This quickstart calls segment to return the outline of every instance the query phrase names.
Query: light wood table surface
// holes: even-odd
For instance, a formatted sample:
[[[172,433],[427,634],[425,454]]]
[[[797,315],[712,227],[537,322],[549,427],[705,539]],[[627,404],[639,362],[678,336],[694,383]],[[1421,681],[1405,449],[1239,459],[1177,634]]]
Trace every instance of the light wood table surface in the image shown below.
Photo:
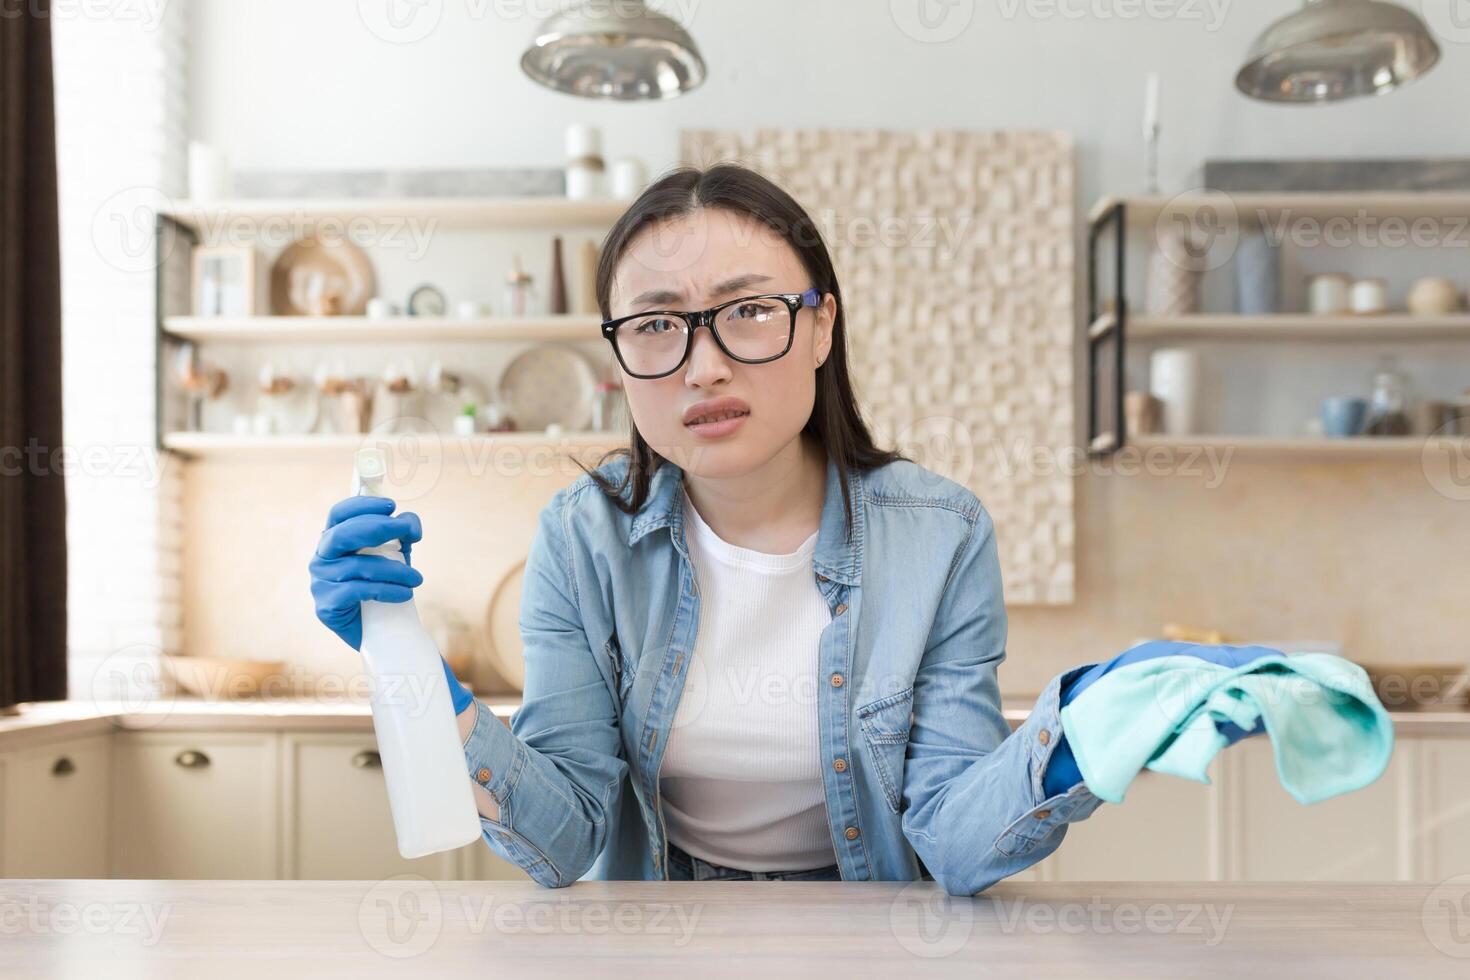
[[[117,978],[336,977],[656,977],[827,978],[941,976],[985,977],[1470,977],[1470,877],[1440,883],[1318,884],[1272,883],[1002,883],[979,896],[952,900],[931,882],[582,882],[557,890],[527,882],[437,882],[408,876],[381,881],[0,880],[0,976]]]

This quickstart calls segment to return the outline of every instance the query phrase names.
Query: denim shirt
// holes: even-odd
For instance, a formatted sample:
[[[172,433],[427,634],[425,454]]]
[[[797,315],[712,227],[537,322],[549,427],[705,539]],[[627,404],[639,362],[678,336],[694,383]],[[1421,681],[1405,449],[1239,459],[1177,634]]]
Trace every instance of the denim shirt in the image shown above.
[[[812,572],[833,616],[820,637],[817,696],[824,794],[833,847],[844,880],[913,880],[930,875],[951,895],[972,895],[1044,858],[1058,847],[1070,822],[1087,818],[1101,802],[1081,782],[1048,799],[1041,779],[1060,735],[1058,688],[1083,664],[1051,679],[1024,723],[1012,733],[1002,715],[997,669],[1005,657],[1007,624],[992,520],[977,497],[959,484],[906,460],[847,474],[854,521],[848,538],[839,473],[830,457]],[[586,475],[557,492],[542,512],[525,571],[519,624],[526,658],[524,696],[508,727],[480,706],[464,747],[469,773],[500,804],[499,820],[481,819],[486,843],[546,887],[561,887],[582,879],[668,879],[668,849],[658,771],[690,664],[702,602],[685,541],[680,467],[664,460],[651,478],[649,498],[635,516],[622,513]],[[628,463],[621,457],[598,470],[619,483]]]

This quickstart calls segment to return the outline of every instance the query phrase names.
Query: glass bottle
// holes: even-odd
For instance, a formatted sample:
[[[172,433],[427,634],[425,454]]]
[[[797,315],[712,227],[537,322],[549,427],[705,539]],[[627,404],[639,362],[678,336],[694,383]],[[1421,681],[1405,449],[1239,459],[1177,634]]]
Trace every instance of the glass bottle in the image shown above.
[[[1394,358],[1384,358],[1374,376],[1372,392],[1364,434],[1371,436],[1401,436],[1410,433],[1410,422],[1405,409],[1405,393],[1406,381]]]

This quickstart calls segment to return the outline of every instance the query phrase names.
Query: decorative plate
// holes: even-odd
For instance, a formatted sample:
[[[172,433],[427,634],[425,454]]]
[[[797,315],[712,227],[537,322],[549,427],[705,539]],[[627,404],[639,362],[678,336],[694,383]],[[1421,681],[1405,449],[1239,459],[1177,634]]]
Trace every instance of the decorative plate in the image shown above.
[[[528,349],[515,358],[505,369],[499,380],[499,391],[502,403],[520,431],[539,431],[554,423],[569,431],[584,431],[590,427],[598,373],[588,359],[575,351],[555,345],[544,345]]]
[[[524,662],[522,642],[518,623],[525,564],[522,559],[497,584],[487,608],[484,637],[487,649],[486,660],[511,691],[522,691],[524,687]]]
[[[276,259],[271,269],[271,312],[276,315],[320,316],[325,315],[359,315],[364,312],[368,299],[374,295],[375,277],[371,261],[363,251],[349,240],[339,237],[324,238],[308,233],[284,249]]]

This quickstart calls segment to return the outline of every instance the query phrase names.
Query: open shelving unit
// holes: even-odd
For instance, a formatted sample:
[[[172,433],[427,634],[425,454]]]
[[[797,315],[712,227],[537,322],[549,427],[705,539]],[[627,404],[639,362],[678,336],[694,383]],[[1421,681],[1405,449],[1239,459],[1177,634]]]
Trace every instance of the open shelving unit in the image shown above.
[[[419,198],[360,198],[237,199],[203,203],[183,201],[162,209],[158,216],[199,236],[213,230],[234,230],[237,223],[255,225],[270,221],[312,223],[327,220],[347,222],[363,219],[394,221],[425,221],[448,227],[495,228],[510,230],[563,229],[613,224],[630,202],[616,199],[581,200],[553,197],[477,198],[447,197]]]
[[[437,227],[494,231],[554,231],[610,227],[630,202],[610,199],[578,200],[556,197],[479,198],[434,197],[430,198],[339,198],[251,199],[175,203],[156,214],[156,290],[155,395],[157,448],[191,458],[250,457],[300,458],[397,438],[397,434],[303,434],[255,435],[170,430],[166,416],[166,345],[179,342],[251,344],[469,342],[580,342],[600,339],[600,318],[587,314],[465,318],[398,316],[389,318],[286,316],[204,317],[172,313],[180,304],[177,277],[188,284],[191,248],[225,237],[236,240],[270,229],[304,231],[325,223],[350,232],[353,221],[412,222],[431,230]],[[534,432],[479,433],[473,436],[429,435],[441,449],[472,451],[498,446],[584,450],[617,445],[619,434],[603,432]]]
[[[431,433],[376,433],[247,435],[207,432],[172,432],[164,436],[165,448],[189,458],[313,458],[325,453],[347,453],[369,445],[411,443],[416,452],[462,453],[476,459],[485,451],[503,447],[527,450],[575,453],[615,448],[624,441],[621,433],[588,431],[567,432],[554,435],[543,431],[478,433],[472,436],[442,435]]]
[[[1128,231],[1179,218],[1195,220],[1206,214],[1215,226],[1238,229],[1259,226],[1282,217],[1324,219],[1352,216],[1410,221],[1426,218],[1463,220],[1470,226],[1470,192],[1296,193],[1231,193],[1205,191],[1172,197],[1152,196],[1102,199],[1090,212],[1088,229],[1087,434],[1089,454],[1102,457],[1118,452],[1129,442],[1124,415],[1125,359],[1129,342],[1246,342],[1263,344],[1313,342],[1470,342],[1470,313],[1424,316],[1401,312],[1370,315],[1271,314],[1262,316],[1206,313],[1167,317],[1133,315],[1127,295]],[[1411,456],[1441,445],[1468,449],[1466,439],[1425,437],[1287,438],[1202,434],[1183,437],[1147,436],[1131,440],[1139,449],[1193,449],[1214,447],[1283,458],[1389,458]],[[1114,259],[1105,279],[1100,256],[1109,242]],[[1110,405],[1101,404],[1104,381],[1111,392]],[[1104,414],[1111,414],[1111,426],[1104,423]]]
[[[498,317],[464,318],[402,316],[386,318],[355,316],[312,317],[308,316],[211,317],[171,316],[164,319],[164,332],[170,336],[198,342],[217,341],[242,342],[405,342],[428,341],[574,341],[600,338],[600,319],[589,315],[550,315],[539,317]]]

